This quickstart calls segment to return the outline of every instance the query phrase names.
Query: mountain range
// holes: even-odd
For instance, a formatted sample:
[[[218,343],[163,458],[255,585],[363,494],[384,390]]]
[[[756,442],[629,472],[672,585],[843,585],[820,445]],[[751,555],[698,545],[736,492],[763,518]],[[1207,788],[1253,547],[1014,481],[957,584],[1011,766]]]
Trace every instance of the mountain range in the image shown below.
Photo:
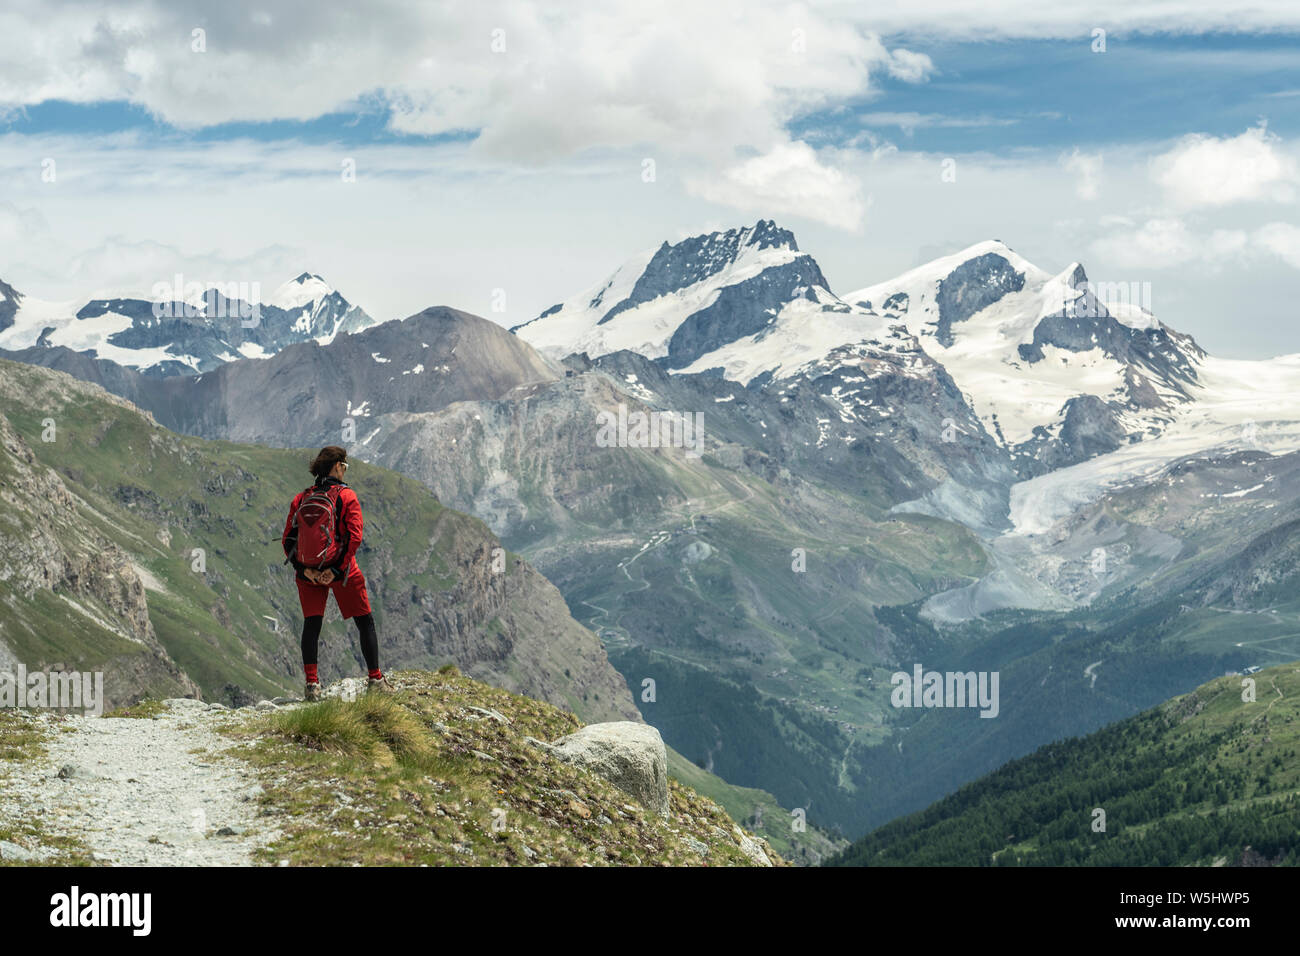
[[[237,284],[234,288],[190,286],[178,275],[173,283],[159,283],[159,298],[119,297],[78,302],[52,302],[33,298],[0,281],[0,351],[57,347],[104,359],[154,378],[202,372],[241,358],[261,358],[275,353],[291,343],[310,341],[329,343],[339,336],[371,326],[375,321],[316,275],[304,273],[280,286],[263,302],[257,284]]]
[[[280,343],[257,359],[219,350],[207,364],[144,365],[54,334],[30,341],[31,319],[0,333],[8,356],[92,381],[150,411],[164,427],[203,438],[291,448],[345,442],[358,458],[416,479],[444,505],[476,516],[559,588],[572,615],[598,632],[612,663],[641,698],[638,708],[676,750],[733,784],[768,789],[781,803],[854,834],[921,806],[1041,744],[1125,717],[1232,669],[1299,654],[1287,590],[1297,537],[1300,357],[1251,362],[1217,359],[1158,318],[1128,285],[1090,281],[1079,262],[1044,271],[993,239],[840,296],[788,230],[768,221],[657,246],[514,330],[438,305],[405,319]],[[964,713],[900,711],[890,703],[890,674],[917,662],[1003,673],[1003,708],[997,721],[966,721]],[[596,441],[598,415],[703,415],[703,453],[631,440],[610,446]]]

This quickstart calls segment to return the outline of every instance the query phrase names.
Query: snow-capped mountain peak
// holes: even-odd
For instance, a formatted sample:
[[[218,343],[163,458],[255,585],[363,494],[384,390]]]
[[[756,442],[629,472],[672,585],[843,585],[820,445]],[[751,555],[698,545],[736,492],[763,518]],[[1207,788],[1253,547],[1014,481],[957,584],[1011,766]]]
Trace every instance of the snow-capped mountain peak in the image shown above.
[[[1202,353],[1191,338],[1169,330],[1146,308],[1144,292],[1127,284],[1092,283],[1078,261],[1056,274],[1045,272],[998,241],[986,241],[844,297],[866,308],[889,303],[930,355],[942,363],[967,395],[990,431],[1009,447],[1022,446],[1022,454],[1039,455],[1038,445],[1081,426],[1080,416],[1091,415],[1088,430],[1107,434],[1110,444],[1156,434],[1171,420],[1173,406],[1188,401]],[[1100,401],[1076,402],[1087,395]]]
[[[202,372],[241,358],[266,358],[290,344],[312,340],[326,344],[342,333],[355,332],[375,324],[373,319],[314,274],[305,272],[279,287],[268,301],[252,302],[226,298],[217,287],[187,293],[185,302],[156,302],[146,297],[97,298],[87,302],[49,302],[20,295],[2,282],[0,289],[0,351],[20,352],[26,349],[62,347],[116,363],[155,377]]]
[[[332,294],[336,291],[318,275],[304,272],[299,276],[280,285],[266,301],[266,304],[290,311],[307,305],[316,303]]]
[[[625,349],[656,359],[671,368],[681,368],[723,344],[762,331],[792,299],[816,297],[816,290],[828,290],[827,282],[812,257],[800,253],[792,233],[770,220],[761,220],[753,226],[694,236],[642,252],[619,267],[608,279],[543,312],[537,319],[515,328],[516,333],[543,352],[558,357],[577,351],[595,356]]]
[[[356,332],[375,323],[368,315],[349,303],[319,275],[304,272],[277,288],[265,304],[294,315],[293,330],[322,344],[329,344],[338,334]]]

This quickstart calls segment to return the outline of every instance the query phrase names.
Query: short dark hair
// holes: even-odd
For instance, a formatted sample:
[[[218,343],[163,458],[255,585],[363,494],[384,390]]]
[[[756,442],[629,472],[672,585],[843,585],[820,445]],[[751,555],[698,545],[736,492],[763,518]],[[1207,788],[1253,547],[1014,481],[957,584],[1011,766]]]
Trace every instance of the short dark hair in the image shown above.
[[[310,463],[309,469],[312,475],[318,477],[327,477],[337,462],[347,462],[347,452],[344,448],[337,446],[327,446],[322,448],[314,460]]]

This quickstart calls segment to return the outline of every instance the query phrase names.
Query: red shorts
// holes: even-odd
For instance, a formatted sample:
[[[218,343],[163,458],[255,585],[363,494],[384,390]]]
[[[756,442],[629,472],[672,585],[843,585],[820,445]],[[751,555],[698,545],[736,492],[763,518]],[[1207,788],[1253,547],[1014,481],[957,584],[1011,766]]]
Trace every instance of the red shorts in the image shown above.
[[[371,613],[365,579],[360,570],[356,569],[351,574],[346,585],[342,582],[336,580],[329,585],[318,585],[299,578],[297,583],[303,615],[307,617],[324,615],[329,595],[332,590],[343,618],[348,619]]]

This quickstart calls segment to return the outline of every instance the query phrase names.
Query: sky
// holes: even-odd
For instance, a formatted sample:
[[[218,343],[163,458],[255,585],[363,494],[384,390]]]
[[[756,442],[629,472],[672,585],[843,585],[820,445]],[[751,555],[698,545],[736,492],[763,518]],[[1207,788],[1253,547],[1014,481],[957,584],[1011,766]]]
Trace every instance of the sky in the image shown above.
[[[302,271],[315,272],[381,321],[446,304],[513,326],[602,279],[638,251],[700,233],[775,219],[818,261],[834,292],[847,293],[982,240],[995,237],[1050,272],[1080,261],[1095,282],[1147,283],[1156,316],[1220,356],[1253,357],[1300,352],[1295,309],[1300,263],[1300,4],[1133,0],[1072,5],[944,0],[904,4],[736,2],[369,2],[365,4],[7,1],[0,13],[0,278],[31,297],[53,301],[148,293],[160,282],[256,283],[267,293]]]

